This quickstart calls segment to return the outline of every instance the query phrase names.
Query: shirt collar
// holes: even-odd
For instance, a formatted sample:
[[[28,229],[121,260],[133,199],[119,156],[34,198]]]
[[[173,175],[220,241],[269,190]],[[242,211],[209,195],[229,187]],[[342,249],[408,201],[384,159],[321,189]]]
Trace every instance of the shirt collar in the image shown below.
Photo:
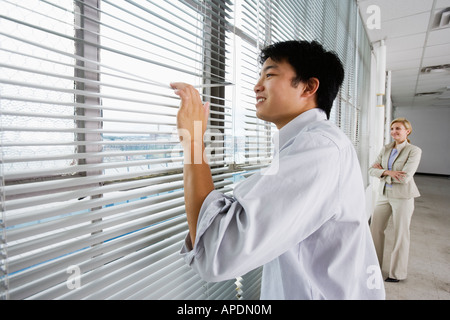
[[[404,147],[408,144],[408,142],[406,139],[404,142],[396,146],[398,147],[396,148],[399,154],[401,152]],[[394,142],[394,146],[395,148],[395,144]]]
[[[277,132],[275,133],[273,141],[277,149],[279,145],[281,149],[289,140],[298,135],[298,133],[304,129],[309,124],[313,122],[327,120],[326,113],[321,109],[317,108],[313,108],[301,114],[292,120]]]

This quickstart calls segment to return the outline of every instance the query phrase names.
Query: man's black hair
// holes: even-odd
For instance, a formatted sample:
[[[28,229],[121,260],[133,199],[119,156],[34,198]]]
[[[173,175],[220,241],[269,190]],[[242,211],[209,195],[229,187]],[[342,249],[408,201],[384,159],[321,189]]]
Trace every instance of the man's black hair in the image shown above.
[[[344,79],[344,68],[338,56],[333,52],[325,50],[322,45],[315,41],[310,42],[306,41],[294,41],[279,42],[268,46],[261,50],[260,58],[260,63],[263,64],[269,57],[276,62],[286,61],[291,64],[296,72],[297,77],[293,80],[292,85],[296,86],[301,82],[306,82],[311,78],[317,78],[320,82],[317,94],[317,103],[319,108],[325,111],[329,120],[331,108]]]

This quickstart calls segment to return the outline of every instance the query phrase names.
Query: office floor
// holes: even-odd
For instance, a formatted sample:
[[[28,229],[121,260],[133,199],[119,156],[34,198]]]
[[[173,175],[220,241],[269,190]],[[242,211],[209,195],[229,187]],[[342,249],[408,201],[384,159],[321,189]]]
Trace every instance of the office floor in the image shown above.
[[[411,243],[407,279],[398,283],[385,283],[386,295],[386,300],[450,300],[450,178],[438,176],[416,175],[415,179],[422,196],[415,200],[415,209],[411,224]],[[386,243],[384,259],[382,270],[385,279],[388,275],[390,256],[393,240],[392,218],[386,231]]]

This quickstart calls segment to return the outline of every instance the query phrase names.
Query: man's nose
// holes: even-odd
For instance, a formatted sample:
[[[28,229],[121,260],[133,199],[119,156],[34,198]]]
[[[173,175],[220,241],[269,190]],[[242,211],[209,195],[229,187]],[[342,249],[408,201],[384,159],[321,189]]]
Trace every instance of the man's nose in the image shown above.
[[[258,93],[264,90],[264,87],[258,82],[254,87],[254,92],[257,93]]]

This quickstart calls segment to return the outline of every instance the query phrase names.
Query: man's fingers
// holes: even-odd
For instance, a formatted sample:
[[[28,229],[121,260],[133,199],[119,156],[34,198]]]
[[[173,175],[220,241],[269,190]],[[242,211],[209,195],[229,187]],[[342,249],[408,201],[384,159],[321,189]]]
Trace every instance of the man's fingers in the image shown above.
[[[200,103],[202,104],[199,92],[191,85],[186,83],[178,82],[174,83],[170,83],[170,86],[174,89],[174,93],[178,95],[179,95],[182,100],[192,100],[192,102],[196,104]]]
[[[209,116],[210,110],[210,102],[203,103],[199,91],[192,86],[186,83],[178,82],[174,82],[169,85],[175,90],[175,94],[177,94],[181,99],[180,107],[178,115],[178,122],[181,119],[185,119],[182,121],[198,120],[207,121]]]
[[[204,107],[204,112],[206,121],[208,120],[210,111],[210,102],[206,102],[203,107]]]
[[[181,89],[185,88],[185,87],[189,86],[189,84],[180,82],[172,82],[174,83],[170,83],[170,85],[174,90]]]
[[[184,100],[189,98],[189,91],[185,89],[189,88],[188,87],[188,84],[184,83],[171,83],[170,86],[174,89],[174,93],[179,96],[180,96],[181,99]]]

